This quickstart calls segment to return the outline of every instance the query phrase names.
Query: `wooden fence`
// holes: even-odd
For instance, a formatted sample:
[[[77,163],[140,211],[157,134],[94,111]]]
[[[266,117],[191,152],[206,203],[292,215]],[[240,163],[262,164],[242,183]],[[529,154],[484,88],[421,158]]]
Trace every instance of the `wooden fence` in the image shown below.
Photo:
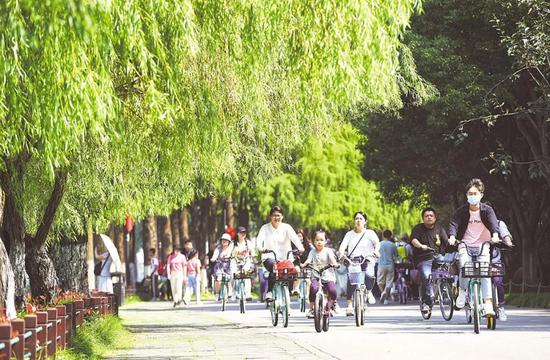
[[[17,359],[46,359],[50,357],[55,358],[56,352],[71,346],[73,337],[77,329],[84,324],[84,316],[88,311],[93,311],[102,316],[109,314],[118,314],[118,308],[116,300],[112,294],[100,293],[92,293],[91,297],[57,306],[25,316],[24,319],[16,319],[0,325],[0,360]]]

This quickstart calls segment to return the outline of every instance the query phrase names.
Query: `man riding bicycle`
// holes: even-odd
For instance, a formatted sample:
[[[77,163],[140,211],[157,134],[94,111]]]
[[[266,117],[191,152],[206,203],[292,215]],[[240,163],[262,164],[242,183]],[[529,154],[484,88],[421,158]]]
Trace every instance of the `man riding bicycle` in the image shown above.
[[[441,259],[443,251],[448,243],[446,231],[437,223],[436,212],[432,207],[427,207],[422,210],[422,223],[418,224],[413,228],[411,236],[411,243],[413,246],[413,261],[421,277],[421,290],[422,312],[429,312],[433,305],[433,289],[429,282],[432,271],[432,267],[434,259]]]
[[[265,268],[269,273],[268,282],[268,287],[265,299],[267,301],[272,301],[272,292],[275,281],[275,275],[273,269],[275,262],[275,258],[273,254],[265,251],[275,251],[277,260],[286,260],[287,254],[292,250],[291,241],[299,251],[303,252],[304,248],[294,229],[288,224],[282,222],[283,216],[283,210],[278,206],[274,206],[270,211],[270,222],[261,227],[257,237],[257,250],[262,253],[262,261]]]

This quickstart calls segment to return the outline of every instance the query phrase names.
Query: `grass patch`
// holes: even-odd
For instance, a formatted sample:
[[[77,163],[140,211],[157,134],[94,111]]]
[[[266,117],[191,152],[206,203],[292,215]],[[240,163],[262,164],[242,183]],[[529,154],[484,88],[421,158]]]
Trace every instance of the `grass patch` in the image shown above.
[[[131,348],[133,343],[133,337],[129,331],[124,328],[120,319],[111,315],[102,318],[98,318],[94,321],[86,323],[87,324],[77,330],[75,337],[73,339],[73,347],[57,354],[57,359],[66,360],[102,359],[103,355],[112,350]]]
[[[147,300],[138,295],[139,294],[136,294],[127,296],[124,301],[124,305],[126,305],[138,303]]]
[[[517,293],[505,294],[506,304],[520,307],[524,307],[541,308],[550,309],[550,293],[542,293],[538,294],[533,292],[523,293],[525,294]]]

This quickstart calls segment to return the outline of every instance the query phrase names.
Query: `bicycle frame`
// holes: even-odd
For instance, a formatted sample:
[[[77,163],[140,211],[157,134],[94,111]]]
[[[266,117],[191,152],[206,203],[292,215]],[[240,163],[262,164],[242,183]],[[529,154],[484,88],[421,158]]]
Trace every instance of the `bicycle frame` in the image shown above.
[[[325,332],[329,330],[330,309],[329,305],[328,296],[322,282],[322,276],[323,272],[329,269],[333,268],[333,266],[329,265],[319,270],[315,269],[312,265],[308,265],[307,268],[312,270],[311,276],[311,280],[317,280],[319,285],[316,295],[314,305],[314,323],[316,331],[319,332],[323,331]]]
[[[272,290],[273,299],[271,302],[270,308],[273,326],[278,325],[278,319],[279,313],[282,317],[284,328],[288,327],[288,317],[290,302],[289,282],[294,281],[296,277],[290,275],[286,278],[278,278],[276,269],[276,265],[278,262],[276,253],[271,250],[265,250],[264,253],[272,253],[275,261],[274,271],[276,277],[274,286]],[[292,251],[287,252],[287,260],[292,252]]]
[[[367,297],[367,290],[365,282],[366,271],[361,271],[359,276],[358,283],[354,285],[356,285],[356,289],[353,295],[353,299],[355,318],[357,328],[358,327],[364,325],[364,320],[366,311],[368,306]],[[342,258],[342,260],[347,260],[351,265],[358,266],[362,269],[362,264],[370,261],[364,256],[359,262],[349,258],[346,254]],[[348,280],[351,284],[351,281],[348,274]],[[348,269],[349,272],[349,266]]]
[[[245,280],[251,278],[251,274],[253,271],[252,265],[249,271],[245,271],[244,269],[247,263],[253,264],[251,256],[246,256],[243,261],[236,263],[238,270],[234,273],[235,283],[235,291],[239,296],[239,307],[241,313],[245,313],[245,296],[246,298],[245,289],[246,285],[245,284]]]

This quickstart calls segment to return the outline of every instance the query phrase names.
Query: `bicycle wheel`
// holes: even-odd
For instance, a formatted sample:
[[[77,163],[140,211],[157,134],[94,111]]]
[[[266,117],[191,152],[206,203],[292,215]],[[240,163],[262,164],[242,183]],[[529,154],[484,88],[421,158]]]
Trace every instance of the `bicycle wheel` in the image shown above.
[[[356,289],[354,295],[354,310],[356,326],[358,327],[361,326],[361,319],[360,319],[363,306],[362,305],[362,296],[361,291],[360,289]]]
[[[431,309],[427,311],[426,312],[421,310],[421,316],[422,316],[424,320],[429,320],[431,317],[432,313]]]
[[[314,305],[314,323],[315,329],[318,333],[322,331],[323,305],[323,301],[322,297],[319,293],[316,297]]]
[[[273,296],[274,296],[270,303],[266,301],[266,303],[270,304],[270,308],[272,324],[273,326],[277,326],[278,322],[279,309],[278,308],[278,302],[279,302],[277,298],[278,292],[277,285],[273,288],[272,292]]]
[[[366,291],[368,290],[364,290],[363,292],[362,290],[361,302],[361,306],[360,325],[364,325],[365,322],[366,310],[368,306],[368,301],[366,295]]]
[[[283,322],[283,326],[286,328],[288,326],[289,308],[290,304],[288,300],[290,295],[289,292],[288,286],[285,284],[282,289],[281,304],[281,308],[282,314],[281,312]]]
[[[498,313],[499,304],[498,299],[498,294],[496,286],[496,284],[492,283],[492,299],[493,309],[495,312],[495,316],[493,316],[492,315],[493,319],[490,329],[495,331],[498,318],[499,320]]]
[[[472,313],[474,325],[474,332],[479,335],[480,329],[480,313],[481,309],[480,306],[479,287],[479,283],[475,282],[474,282],[472,286],[473,298],[473,304]]]
[[[469,305],[468,305],[464,307],[465,313],[467,324],[471,324],[472,323],[472,319],[471,308],[470,310]]]
[[[300,310],[301,312],[305,312],[306,310],[306,303],[305,280],[301,280],[300,283]]]
[[[323,314],[323,323],[322,330],[325,332],[327,332],[329,328],[330,313],[326,314]]]
[[[245,313],[245,289],[244,280],[240,279],[242,280],[239,280],[239,287],[240,305],[240,311],[241,313]]]
[[[222,280],[221,292],[220,297],[221,295],[222,305],[222,312],[225,311],[226,304],[227,298],[227,293],[228,291],[227,284],[226,282]]]
[[[442,316],[446,321],[450,321],[452,319],[454,308],[454,303],[452,295],[452,290],[450,282],[439,282],[439,303]]]

